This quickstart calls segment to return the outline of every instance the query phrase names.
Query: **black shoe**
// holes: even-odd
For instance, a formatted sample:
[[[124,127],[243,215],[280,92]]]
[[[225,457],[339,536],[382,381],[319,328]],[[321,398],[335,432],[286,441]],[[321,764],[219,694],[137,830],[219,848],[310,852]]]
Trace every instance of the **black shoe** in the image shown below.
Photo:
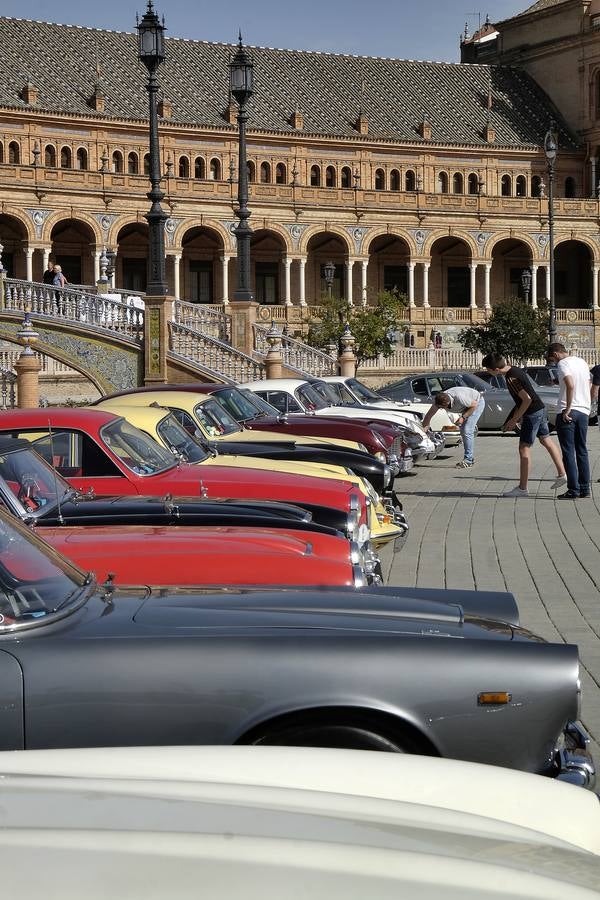
[[[586,492],[585,493],[581,493],[580,492],[579,499],[590,498],[591,495],[590,492]]]
[[[570,500],[579,499],[580,495],[578,493],[568,490],[568,491],[560,495],[559,494],[557,499],[568,499]]]

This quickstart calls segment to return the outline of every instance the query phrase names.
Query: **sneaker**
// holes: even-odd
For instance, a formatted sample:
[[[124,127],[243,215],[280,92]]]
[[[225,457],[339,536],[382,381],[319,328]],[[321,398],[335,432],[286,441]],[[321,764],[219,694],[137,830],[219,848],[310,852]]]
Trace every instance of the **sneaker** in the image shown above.
[[[468,468],[473,467],[474,463],[463,459],[463,460],[457,463],[455,467],[458,468]]]
[[[566,485],[567,483],[567,475],[558,475],[555,479],[551,485],[551,489],[556,490]]]
[[[590,492],[586,492],[584,493],[580,493],[579,498],[580,499],[588,498],[591,496]]]
[[[579,494],[573,491],[568,490],[568,491],[560,495],[558,495],[558,499],[568,499],[570,500],[579,499]]]
[[[527,488],[523,489],[518,486],[508,491],[503,494],[504,497],[525,497],[530,495]]]

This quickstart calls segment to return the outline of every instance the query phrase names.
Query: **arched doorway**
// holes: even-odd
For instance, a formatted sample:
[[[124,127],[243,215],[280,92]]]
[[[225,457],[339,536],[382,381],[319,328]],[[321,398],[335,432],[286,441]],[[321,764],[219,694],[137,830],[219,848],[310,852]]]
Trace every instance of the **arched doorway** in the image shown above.
[[[17,219],[9,215],[1,214],[0,219],[0,242],[3,246],[2,255],[2,263],[10,278],[26,279],[26,264],[24,250],[27,245],[27,233],[24,225]]]
[[[470,288],[470,265],[472,257],[470,248],[464,240],[454,236],[448,236],[435,241],[431,249],[431,263],[429,275],[429,301],[431,306],[469,307],[471,303]]]
[[[526,299],[523,288],[522,279],[523,270],[531,267],[532,261],[531,250],[527,244],[517,239],[507,239],[499,241],[492,249],[492,264],[490,280],[490,296],[492,306],[504,300],[518,298],[532,302],[533,291],[531,289]],[[545,291],[544,283],[540,280],[543,276],[541,272],[538,272],[535,297],[542,297]]]
[[[332,261],[335,267],[331,292],[334,297],[348,297],[348,291],[346,281],[346,268],[345,263],[348,257],[348,248],[344,241],[336,235],[329,232],[320,232],[311,237],[308,243],[307,252],[306,281],[306,298],[309,303],[319,303],[321,299],[328,291],[328,287],[325,277],[325,264]]]
[[[262,229],[253,232],[251,239],[251,265],[254,275],[254,293],[256,302],[272,305],[276,305],[282,302],[282,289],[280,273],[280,264],[282,257],[285,253],[285,245],[282,238],[277,234],[266,229]]]
[[[137,222],[124,226],[119,232],[117,238],[116,284],[126,290],[146,292],[148,269],[149,228],[146,224]]]
[[[215,231],[206,227],[194,227],[185,232],[182,239],[182,268],[181,297],[188,301],[205,304],[219,302],[223,294],[223,279],[219,264],[224,251],[222,237]]]
[[[555,304],[557,308],[588,308],[592,306],[593,298],[592,277],[592,254],[587,246],[575,240],[569,240],[555,245]]]
[[[96,248],[95,237],[91,228],[85,223],[76,219],[65,219],[56,223],[51,231],[52,253],[54,262],[60,265],[68,283],[72,285],[93,284],[95,280],[94,273],[93,254]]]
[[[369,262],[367,280],[367,298],[376,296],[383,291],[393,291],[408,298],[408,263],[410,259],[410,249],[407,243],[399,237],[387,234],[375,238],[369,246]]]

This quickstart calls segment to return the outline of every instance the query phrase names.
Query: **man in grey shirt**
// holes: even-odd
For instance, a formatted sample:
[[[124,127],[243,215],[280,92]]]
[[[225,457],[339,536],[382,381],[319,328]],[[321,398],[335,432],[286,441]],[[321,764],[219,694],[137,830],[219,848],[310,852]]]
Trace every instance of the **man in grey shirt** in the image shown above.
[[[459,414],[458,424],[460,428],[464,450],[464,459],[457,464],[457,468],[471,468],[474,463],[474,442],[476,425],[485,407],[484,397],[476,390],[466,386],[457,386],[436,395],[432,404],[423,421],[423,427],[427,429],[432,417],[440,407]]]

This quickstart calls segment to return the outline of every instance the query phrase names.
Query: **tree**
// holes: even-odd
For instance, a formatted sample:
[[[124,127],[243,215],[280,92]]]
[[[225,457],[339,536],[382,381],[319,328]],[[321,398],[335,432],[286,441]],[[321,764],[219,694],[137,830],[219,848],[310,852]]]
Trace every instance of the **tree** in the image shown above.
[[[387,356],[392,352],[394,339],[399,330],[406,330],[398,324],[399,314],[407,305],[407,299],[391,290],[379,293],[374,306],[351,306],[346,299],[326,296],[321,300],[322,312],[320,319],[310,319],[307,343],[322,350],[326,350],[332,344],[338,346],[347,321],[355,339],[354,352],[357,358],[357,368],[364,359],[377,357],[381,354]]]
[[[512,362],[524,362],[529,359],[544,356],[548,343],[548,328],[549,318],[546,308],[535,309],[519,299],[509,299],[494,307],[489,319],[485,324],[470,327],[462,331],[457,337],[465,350],[478,351],[485,355],[492,352],[499,352]]]

